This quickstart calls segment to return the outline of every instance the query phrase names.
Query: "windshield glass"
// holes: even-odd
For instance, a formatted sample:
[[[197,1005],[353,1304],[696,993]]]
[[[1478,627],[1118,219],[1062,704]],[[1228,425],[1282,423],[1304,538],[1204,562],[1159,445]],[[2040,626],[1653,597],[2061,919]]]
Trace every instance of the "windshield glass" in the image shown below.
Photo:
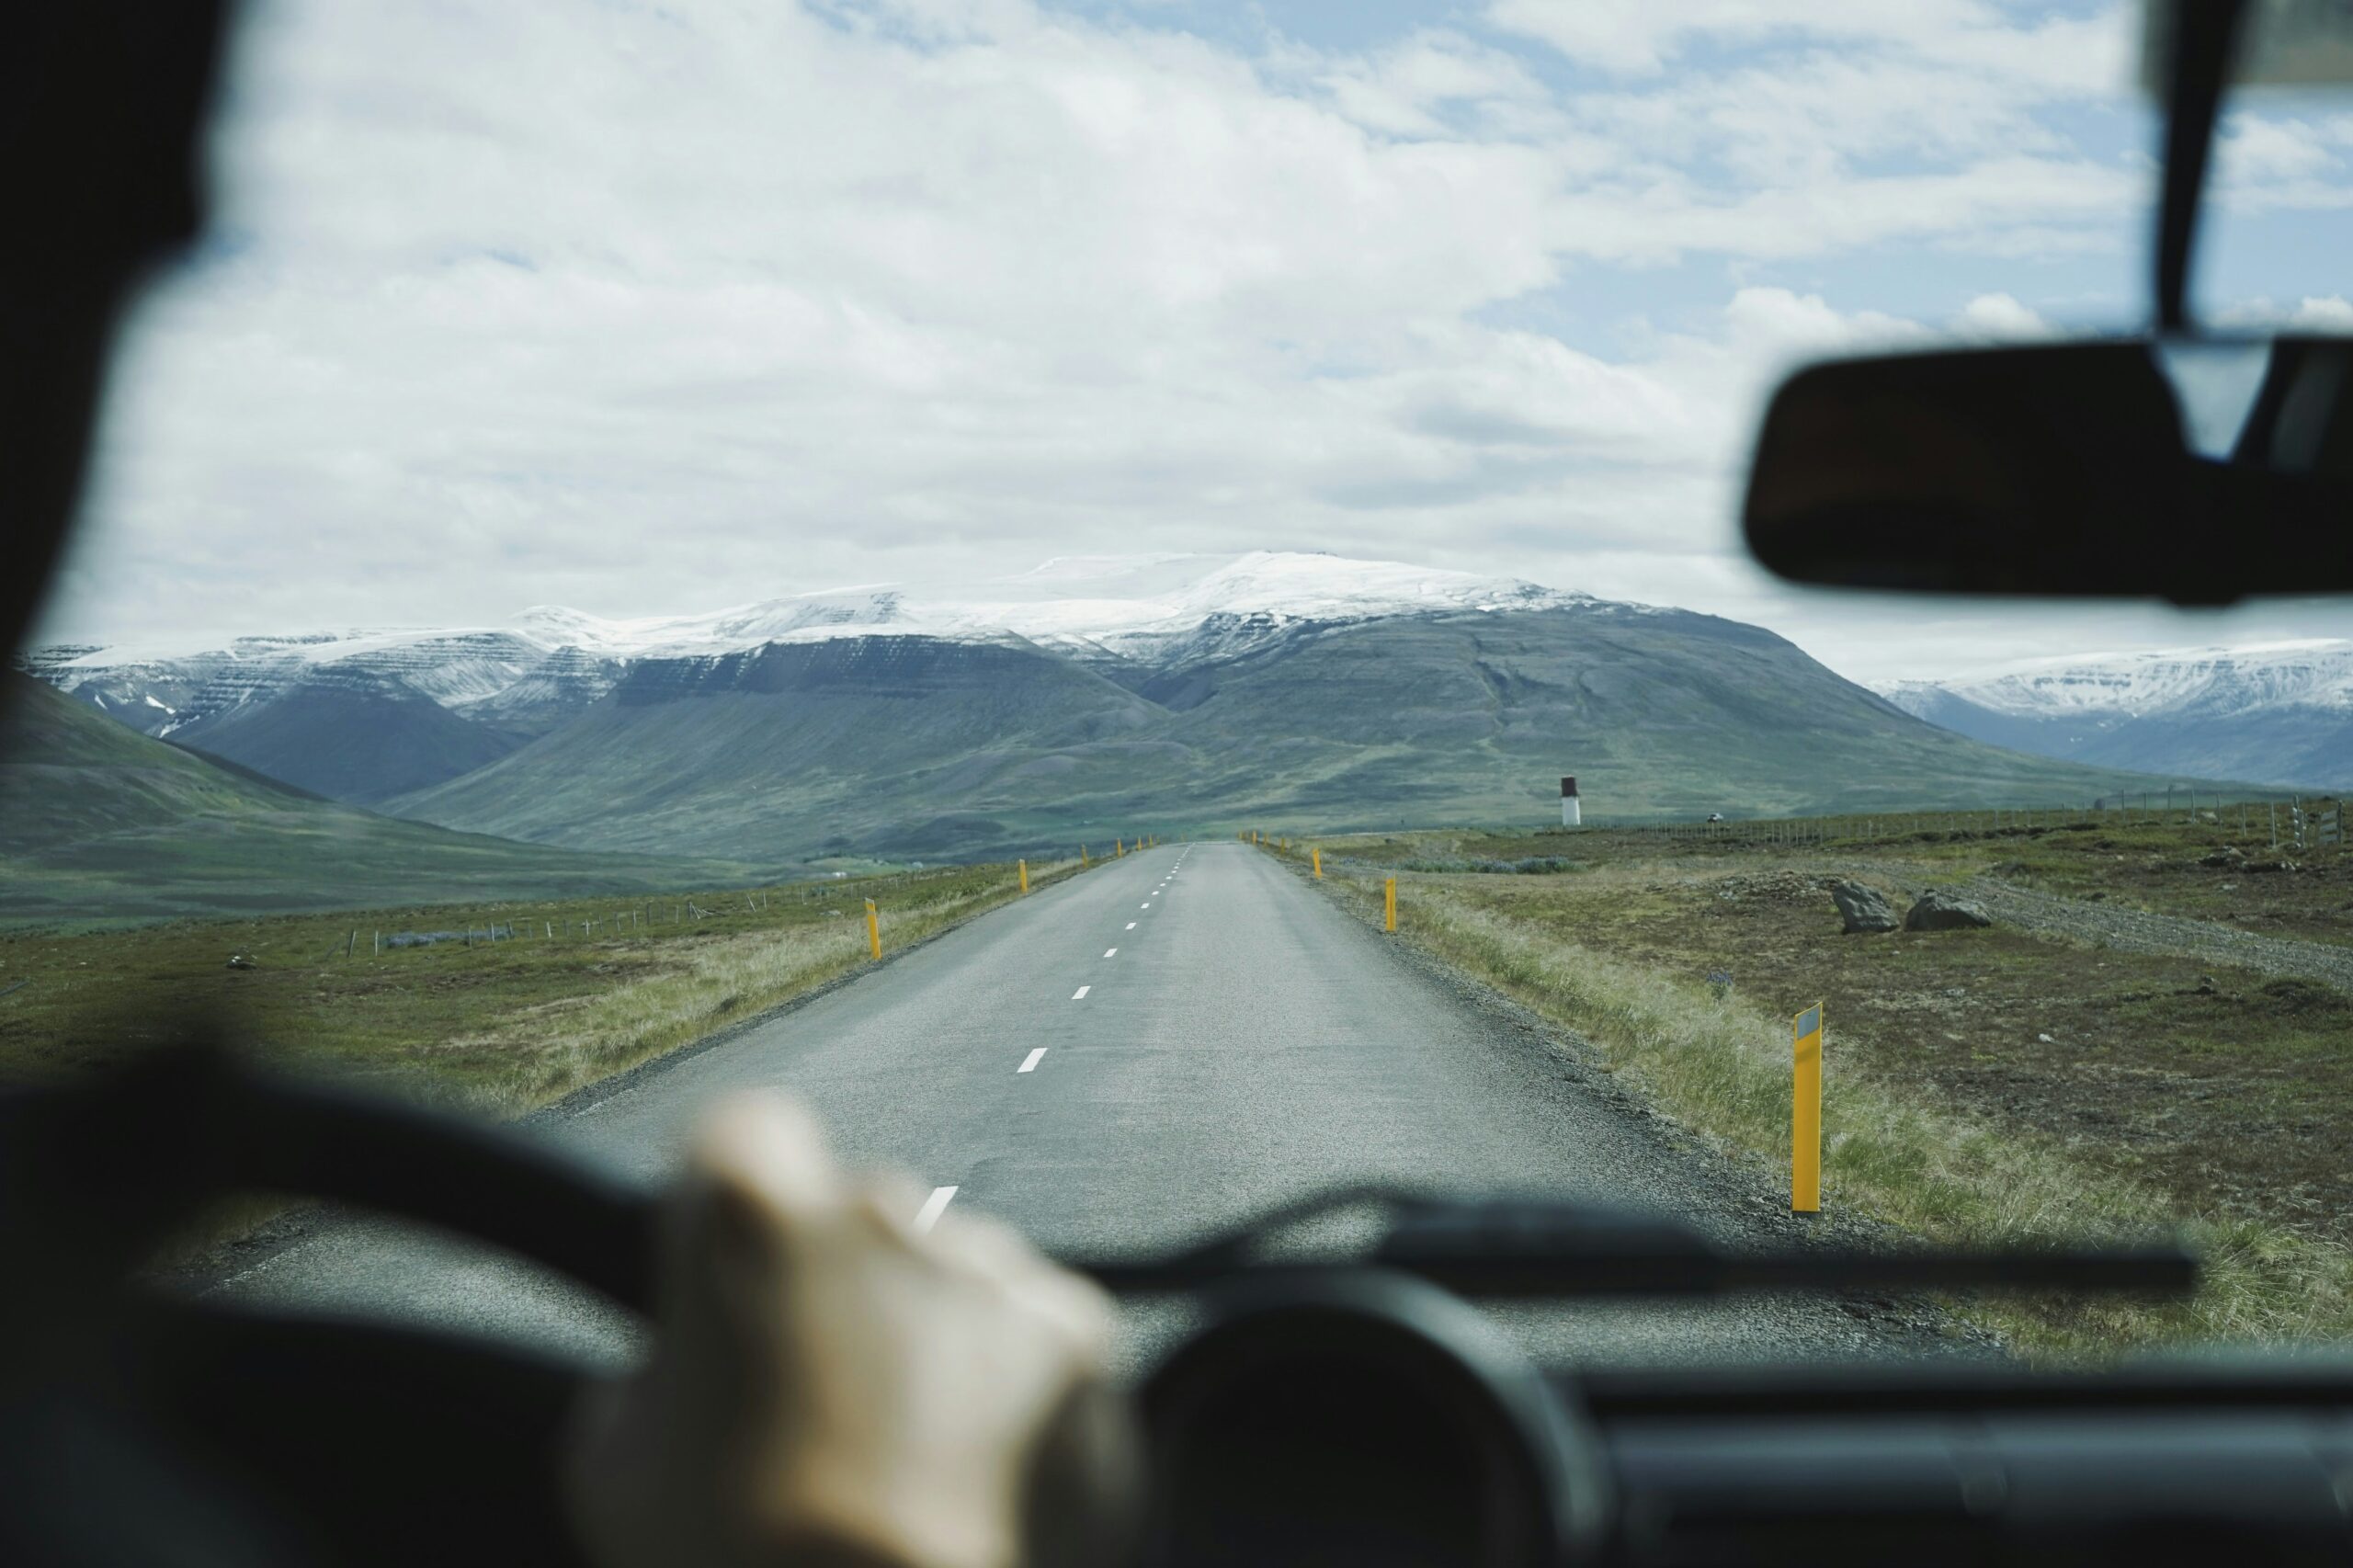
[[[2338,1065],[2353,1018],[2353,875],[2336,793],[2353,779],[2353,623],[2341,598],[2283,597],[2216,611],[1809,592],[1752,563],[1734,523],[1762,402],[1791,367],[1827,355],[2137,331],[2147,320],[2158,115],[2136,85],[2139,13],[2118,4],[1326,4],[867,0],[452,8],[264,0],[241,18],[210,143],[210,222],[129,319],[70,561],[17,664],[0,790],[0,1074],[42,1079],[125,1059],[213,1008],[269,1061],[505,1120],[633,1177],[665,1179],[693,1119],[732,1090],[783,1086],[811,1102],[845,1153],[913,1172],[925,1217],[975,1207],[1063,1254],[1161,1252],[1328,1185],[1369,1183],[1659,1209],[1731,1247],[2188,1237],[2213,1264],[2189,1304],[1858,1299],[1694,1313],[1518,1307],[1496,1315],[1546,1359],[2082,1351],[2341,1336],[2353,1327],[2353,1096]],[[2316,86],[2234,100],[2223,119],[2194,306],[2254,344],[2167,358],[2194,449],[2225,455],[2264,380],[2263,334],[2353,334],[2353,106]],[[269,1203],[222,1212],[184,1243],[188,1269],[234,1292],[444,1316],[601,1352],[627,1340],[620,1324],[492,1258]],[[1176,1319],[1137,1314],[1131,1355],[1163,1345]]]

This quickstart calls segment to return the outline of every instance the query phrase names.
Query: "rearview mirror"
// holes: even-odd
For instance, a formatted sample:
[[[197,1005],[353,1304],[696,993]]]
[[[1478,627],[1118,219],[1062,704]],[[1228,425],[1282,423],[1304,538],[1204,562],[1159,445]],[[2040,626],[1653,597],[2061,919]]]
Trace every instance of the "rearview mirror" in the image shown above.
[[[1913,355],[1823,364],[1798,372],[1771,400],[1752,465],[1744,518],[1751,551],[1779,575],[1811,584],[1968,594],[2163,597],[2179,603],[2224,603],[2250,594],[2353,589],[2353,339],[2283,338],[2267,341],[2102,342]]]

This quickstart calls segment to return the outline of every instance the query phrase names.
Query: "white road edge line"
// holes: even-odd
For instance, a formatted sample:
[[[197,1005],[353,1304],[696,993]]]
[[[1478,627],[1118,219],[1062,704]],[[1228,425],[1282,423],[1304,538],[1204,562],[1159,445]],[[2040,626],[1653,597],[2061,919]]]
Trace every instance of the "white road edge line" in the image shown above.
[[[943,1186],[934,1189],[915,1218],[913,1228],[918,1234],[927,1233],[935,1226],[960,1188],[956,1186]]]
[[[1026,1074],[1033,1071],[1046,1052],[1047,1048],[1040,1047],[1032,1049],[1016,1072]]]
[[[1086,998],[1091,987],[1090,985],[1081,985],[1074,993],[1072,998],[1074,1001]]]

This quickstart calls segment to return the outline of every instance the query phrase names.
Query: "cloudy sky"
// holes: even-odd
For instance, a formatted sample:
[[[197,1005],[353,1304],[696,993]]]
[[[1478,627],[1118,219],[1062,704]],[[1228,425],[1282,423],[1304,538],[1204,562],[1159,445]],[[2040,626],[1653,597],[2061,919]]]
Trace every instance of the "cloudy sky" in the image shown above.
[[[1762,391],[1792,361],[1857,345],[2131,325],[2145,313],[2153,117],[2132,90],[2138,20],[2127,6],[1994,0],[264,0],[249,6],[214,148],[217,219],[202,251],[142,307],[118,368],[83,542],[43,629],[47,640],[502,620],[529,604],[563,603],[608,616],[681,612],[851,583],[964,584],[1066,553],[1307,548],[1474,569],[1763,621],[1857,677],[1949,673],[2022,654],[2353,631],[2343,607],[2294,602],[2198,618],[2137,608],[2029,612],[1803,594],[1772,585],[1740,554],[1732,500]],[[2270,97],[2232,120],[2199,291],[2213,314],[2353,324],[2353,97]]]

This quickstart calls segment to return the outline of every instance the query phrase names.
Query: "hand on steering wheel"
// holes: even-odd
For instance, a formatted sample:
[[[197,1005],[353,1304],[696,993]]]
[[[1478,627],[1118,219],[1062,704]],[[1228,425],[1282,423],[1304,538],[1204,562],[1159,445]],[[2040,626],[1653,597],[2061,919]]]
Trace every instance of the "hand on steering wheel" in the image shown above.
[[[795,1103],[764,1096],[726,1106],[703,1129],[665,1217],[654,1351],[644,1369],[592,1392],[579,1411],[566,1471],[569,1508],[598,1568],[680,1568],[824,1562],[908,1568],[1001,1568],[1044,1560],[1100,1561],[1117,1551],[1136,1473],[1126,1409],[1107,1379],[1109,1301],[1094,1285],[1050,1265],[1012,1232],[979,1215],[948,1214],[926,1234],[913,1227],[921,1195],[904,1177],[854,1177],[833,1162],[815,1120]]]

